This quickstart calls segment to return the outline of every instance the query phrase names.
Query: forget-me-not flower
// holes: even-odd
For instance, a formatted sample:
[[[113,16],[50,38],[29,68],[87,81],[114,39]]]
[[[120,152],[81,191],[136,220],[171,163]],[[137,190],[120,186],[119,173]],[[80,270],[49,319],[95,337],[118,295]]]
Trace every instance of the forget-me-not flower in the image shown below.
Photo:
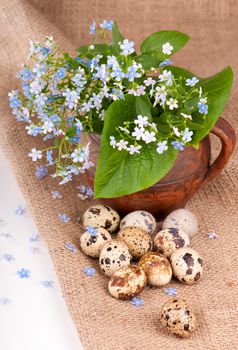
[[[164,290],[167,295],[172,296],[176,296],[177,295],[177,291],[176,288],[170,287],[166,288]]]
[[[98,233],[97,229],[95,227],[91,226],[87,226],[86,228],[86,232],[92,235],[92,236],[96,236]]]
[[[26,279],[30,277],[30,273],[31,273],[29,269],[21,268],[23,269],[21,269],[17,271],[17,275],[22,279],[26,278]]]
[[[68,243],[64,243],[66,244],[64,245],[66,249],[67,249],[73,253],[76,253],[77,251],[77,249],[75,245],[69,242],[66,242]]]
[[[44,286],[46,288],[53,288],[53,282],[54,281],[46,280],[41,282],[42,286]]]
[[[199,81],[200,80],[196,77],[192,77],[191,79],[186,79],[186,83],[184,83],[188,86],[194,87]]]
[[[175,150],[182,151],[184,150],[184,144],[182,142],[175,140],[176,141],[172,141],[171,144]]]
[[[89,34],[91,35],[95,33],[96,24],[95,21],[93,21],[90,26],[90,29]]]
[[[103,20],[103,21],[100,25],[101,28],[105,29],[112,30],[113,25],[113,21],[111,20]]]
[[[124,39],[122,43],[119,44],[121,49],[122,49],[122,54],[125,55],[131,54],[135,51],[134,48],[134,42],[132,41],[127,40],[129,39]]]
[[[70,221],[70,218],[67,214],[63,213],[62,214],[58,214],[58,217],[62,222],[66,223]]]
[[[94,268],[90,267],[85,267],[83,270],[83,271],[86,275],[90,277],[94,275],[96,272],[96,270]]]
[[[35,175],[38,180],[40,180],[46,177],[48,173],[48,169],[45,166],[41,165],[37,167],[36,166]]]
[[[135,297],[133,297],[132,302],[131,301],[132,305],[134,305],[135,307],[139,307],[144,305],[144,303],[143,299]]]
[[[17,215],[23,215],[24,214],[26,209],[25,207],[26,206],[20,205],[15,209],[14,213]]]

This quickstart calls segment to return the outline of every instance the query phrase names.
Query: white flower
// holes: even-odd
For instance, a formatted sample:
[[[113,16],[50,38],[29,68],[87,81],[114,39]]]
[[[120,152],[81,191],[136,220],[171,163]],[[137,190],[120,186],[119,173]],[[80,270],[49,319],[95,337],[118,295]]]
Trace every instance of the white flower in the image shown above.
[[[163,142],[159,142],[158,141],[156,150],[158,154],[162,154],[164,151],[168,150],[167,141],[161,141]]]
[[[30,92],[33,94],[39,94],[42,90],[44,86],[44,85],[41,80],[40,82],[38,79],[33,80],[30,84]]]
[[[188,127],[187,129],[186,127],[184,131],[181,131],[182,138],[182,142],[183,141],[186,143],[191,141],[192,139],[193,131],[189,131]]]
[[[45,104],[48,98],[47,97],[45,94],[41,93],[41,94],[35,96],[35,102],[38,106],[42,107],[46,105]]]
[[[138,153],[139,155],[140,151],[139,150],[143,147],[139,145],[138,146],[130,145],[127,149],[129,153],[129,154],[134,155],[132,154]]]
[[[147,130],[146,130],[143,135],[142,138],[143,142],[144,140],[146,144],[153,142],[157,141],[156,140],[155,134],[154,132],[150,132]]]
[[[119,64],[116,57],[113,55],[111,56],[107,56],[107,66],[110,68],[114,69],[118,67],[119,65]]]
[[[156,89],[155,100],[154,106],[159,102],[157,101],[161,101],[160,105],[164,105],[163,104],[166,100],[167,93],[166,90],[166,86],[164,85],[160,86],[157,86]]]
[[[191,79],[186,79],[186,85],[189,86],[194,87],[199,81],[200,80],[196,77],[192,77]]]
[[[79,162],[83,162],[87,161],[87,158],[89,154],[89,144],[85,147],[80,149],[80,148],[74,150],[74,151],[71,155],[71,157],[75,163]]]
[[[159,75],[159,81],[162,82],[166,82],[167,87],[168,86],[171,86],[173,82],[172,83],[173,76],[171,71],[163,70],[162,74]]]
[[[28,156],[32,158],[32,161],[37,161],[37,160],[42,158],[42,151],[38,150],[37,151],[34,147],[28,155]]]
[[[92,50],[96,47],[93,45],[91,45],[88,47]]]
[[[65,105],[69,107],[69,109],[72,109],[76,107],[77,106],[78,98],[79,97],[77,91],[73,90],[70,90],[68,87],[65,92],[64,91],[62,95],[65,97]]]
[[[146,116],[143,117],[142,115],[138,115],[137,117],[138,118],[133,121],[135,122],[133,123],[138,124],[138,125],[141,129],[143,126],[147,126],[148,124],[148,117]]]
[[[202,94],[203,90],[202,92],[202,87],[200,85],[199,90],[199,98],[201,98]]]
[[[144,84],[147,86],[151,86],[152,84],[152,86],[157,82],[150,77],[148,77],[145,81],[144,79]]]
[[[169,101],[166,102],[169,107],[170,111],[171,110],[178,108],[178,101],[176,99],[170,98]]]
[[[128,141],[126,141],[122,139],[116,144],[116,145],[119,151],[123,150],[127,150],[127,147]]]
[[[171,55],[171,54],[173,50],[173,46],[168,42],[162,45],[162,49],[163,53],[167,55]]]
[[[174,134],[178,137],[182,136],[181,135],[181,134],[177,127],[173,127]]]
[[[146,94],[146,90],[145,92],[146,87],[142,85],[141,85],[137,87],[136,91],[136,95],[134,96],[138,96],[145,95]]]
[[[192,120],[192,116],[184,113],[180,113],[185,119],[189,119]]]
[[[43,133],[44,134],[45,134],[49,133],[53,131],[54,125],[53,123],[49,121],[45,121],[42,127]]]
[[[80,120],[76,120],[78,121],[75,123],[76,128],[80,130],[81,132],[83,130],[83,126]]]
[[[110,136],[110,145],[114,148],[115,148],[117,143],[114,136]]]
[[[143,138],[144,133],[145,129],[143,127],[141,128],[135,127],[133,133],[132,131],[132,136],[137,138],[135,139],[138,140],[139,140]]]
[[[118,43],[120,44],[120,48],[122,49],[122,53],[123,55],[127,55],[133,53],[135,51],[134,48],[134,42],[132,41],[127,40],[129,39],[124,39],[122,43]]]

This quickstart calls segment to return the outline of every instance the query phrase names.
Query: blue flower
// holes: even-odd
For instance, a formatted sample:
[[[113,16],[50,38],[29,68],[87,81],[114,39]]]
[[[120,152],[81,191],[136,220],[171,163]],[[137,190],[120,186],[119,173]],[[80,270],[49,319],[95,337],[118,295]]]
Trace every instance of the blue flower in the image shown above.
[[[85,191],[85,195],[92,198],[93,196],[94,198],[94,193],[92,189],[90,187],[86,187]]]
[[[167,295],[172,296],[176,296],[177,295],[177,291],[176,288],[170,287],[166,288],[164,290]]]
[[[41,165],[37,167],[36,168],[35,175],[38,180],[40,180],[47,176],[48,172],[48,170],[45,166]]]
[[[62,194],[58,191],[52,191],[51,190],[52,198],[57,199],[61,199],[62,198]]]
[[[86,228],[86,232],[92,235],[92,236],[96,236],[98,232],[95,228],[96,227],[91,226],[87,226]]]
[[[143,299],[137,298],[138,297],[133,297],[132,301],[132,305],[136,306],[134,307],[139,307],[143,305],[144,305],[144,303]]]
[[[40,283],[46,288],[53,288],[53,281],[47,280],[43,281]]]
[[[93,21],[90,26],[90,29],[89,34],[91,35],[95,33],[96,24],[95,21]]]
[[[75,245],[69,242],[65,243],[65,248],[72,252],[72,253],[76,253],[77,251],[77,249]]]
[[[103,20],[103,21],[100,25],[100,27],[105,29],[112,30],[113,25],[113,21],[111,20]]]
[[[28,278],[30,277],[30,273],[31,273],[29,269],[27,269],[23,268],[19,270],[18,269],[17,274],[21,279]]]
[[[127,40],[129,39],[124,39],[122,43],[120,43],[120,48],[122,49],[122,53],[123,55],[127,55],[133,53],[135,51],[134,48],[134,42],[132,41]]]
[[[204,114],[206,115],[208,112],[208,105],[203,102],[199,101],[198,103],[199,113]]]
[[[191,79],[186,79],[186,85],[189,86],[194,87],[199,81],[200,80],[196,77],[192,77]]]
[[[5,253],[2,255],[2,256],[4,260],[8,261],[6,262],[10,262],[14,260],[16,259],[14,258],[13,255]]]
[[[53,155],[52,157],[53,151],[51,150],[47,150],[46,153],[46,157],[47,161],[51,166],[53,163]]]
[[[115,68],[111,73],[111,75],[114,79],[115,78],[116,81],[119,81],[124,78],[125,75],[120,67]]]
[[[160,63],[159,66],[164,67],[162,66],[172,65],[173,63],[170,59],[166,59]]]
[[[32,79],[33,75],[32,77],[32,72],[27,68],[29,67],[25,67],[20,73],[17,73],[17,78],[18,76],[21,80],[26,81],[28,81]]]
[[[184,149],[184,144],[182,142],[176,141],[172,141],[171,144],[175,150],[183,151]]]
[[[92,276],[96,273],[96,270],[94,268],[90,267],[85,267],[83,270],[86,275],[91,277]]]
[[[10,103],[10,107],[13,108],[17,108],[21,106],[22,104],[18,97],[15,95],[11,96],[9,99]]]
[[[141,73],[137,72],[138,68],[139,67],[135,64],[132,64],[134,65],[128,67],[127,70],[127,72],[125,76],[130,82],[133,82],[135,78],[137,78],[141,77]]]
[[[17,215],[23,215],[24,214],[26,209],[25,207],[26,206],[20,205],[15,209],[14,213]]]
[[[63,213],[62,214],[58,214],[58,217],[62,222],[66,223],[70,221],[70,218],[67,214]]]
[[[60,68],[56,71],[54,76],[56,80],[59,80],[64,78],[66,74],[66,69],[61,67],[62,68]]]

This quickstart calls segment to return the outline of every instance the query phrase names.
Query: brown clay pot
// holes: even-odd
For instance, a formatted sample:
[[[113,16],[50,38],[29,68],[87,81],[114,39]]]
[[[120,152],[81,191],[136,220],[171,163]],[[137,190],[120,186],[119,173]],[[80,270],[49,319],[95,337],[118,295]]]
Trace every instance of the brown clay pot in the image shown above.
[[[222,118],[220,118],[211,132],[220,138],[222,146],[220,153],[214,163],[210,165],[211,147],[209,135],[201,141],[198,151],[192,147],[187,147],[183,152],[179,153],[174,165],[167,175],[154,185],[147,189],[128,195],[116,198],[106,199],[100,199],[100,203],[106,204],[112,207],[123,215],[129,212],[137,210],[145,210],[153,214],[158,218],[163,218],[173,210],[184,207],[187,202],[194,194],[198,190],[200,186],[214,178],[224,167],[228,161],[234,149],[236,140],[235,134],[234,130],[228,122]],[[93,158],[96,160],[99,149],[100,139],[97,135],[90,135],[90,139],[93,152]],[[93,189],[94,175],[94,170],[87,170],[87,182]]]

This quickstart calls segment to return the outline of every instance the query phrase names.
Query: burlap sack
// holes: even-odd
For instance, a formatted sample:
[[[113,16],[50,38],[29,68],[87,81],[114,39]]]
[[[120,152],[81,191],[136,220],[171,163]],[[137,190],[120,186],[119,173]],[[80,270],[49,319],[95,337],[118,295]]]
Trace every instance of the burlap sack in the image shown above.
[[[167,298],[162,289],[146,289],[143,294],[145,305],[140,308],[133,307],[130,302],[122,302],[114,299],[107,293],[107,279],[99,273],[97,262],[89,259],[79,252],[74,254],[64,248],[65,242],[72,242],[78,246],[79,228],[76,221],[77,212],[81,213],[89,203],[81,202],[76,195],[77,180],[61,189],[63,193],[63,200],[53,201],[50,192],[57,188],[57,184],[50,178],[40,181],[36,180],[34,174],[35,169],[27,155],[30,149],[41,140],[27,136],[24,127],[15,121],[9,110],[7,96],[9,89],[16,88],[15,72],[26,57],[29,38],[39,39],[50,33],[67,50],[87,42],[88,26],[91,20],[116,19],[126,36],[139,42],[151,32],[163,29],[176,29],[189,33],[192,38],[191,42],[176,58],[175,62],[193,70],[196,74],[211,75],[229,63],[238,74],[238,44],[237,40],[238,20],[238,2],[234,0],[178,0],[146,0],[97,1],[57,0],[0,0],[0,74],[1,144],[12,164],[16,177],[30,207],[37,225],[48,246],[63,290],[63,294],[85,349],[113,350],[172,349],[182,350],[191,349],[197,350],[238,349],[238,337],[237,333],[238,321],[237,287],[238,281],[237,268],[238,228],[237,210],[238,180],[237,153],[233,158],[226,170],[211,183],[203,187],[187,206],[197,214],[200,226],[199,233],[193,240],[192,246],[200,252],[205,261],[204,276],[197,285],[187,286],[174,282],[170,285],[176,287],[179,295],[192,304],[198,315],[199,327],[190,339],[179,339],[164,332],[159,322],[160,307]],[[224,114],[237,128],[237,86],[235,86],[233,96]],[[82,270],[85,265],[95,266],[98,272],[93,278],[86,277]],[[69,223],[64,224],[58,220],[58,214],[64,212],[73,217]],[[221,236],[215,240],[208,239],[207,231],[214,231]]]

